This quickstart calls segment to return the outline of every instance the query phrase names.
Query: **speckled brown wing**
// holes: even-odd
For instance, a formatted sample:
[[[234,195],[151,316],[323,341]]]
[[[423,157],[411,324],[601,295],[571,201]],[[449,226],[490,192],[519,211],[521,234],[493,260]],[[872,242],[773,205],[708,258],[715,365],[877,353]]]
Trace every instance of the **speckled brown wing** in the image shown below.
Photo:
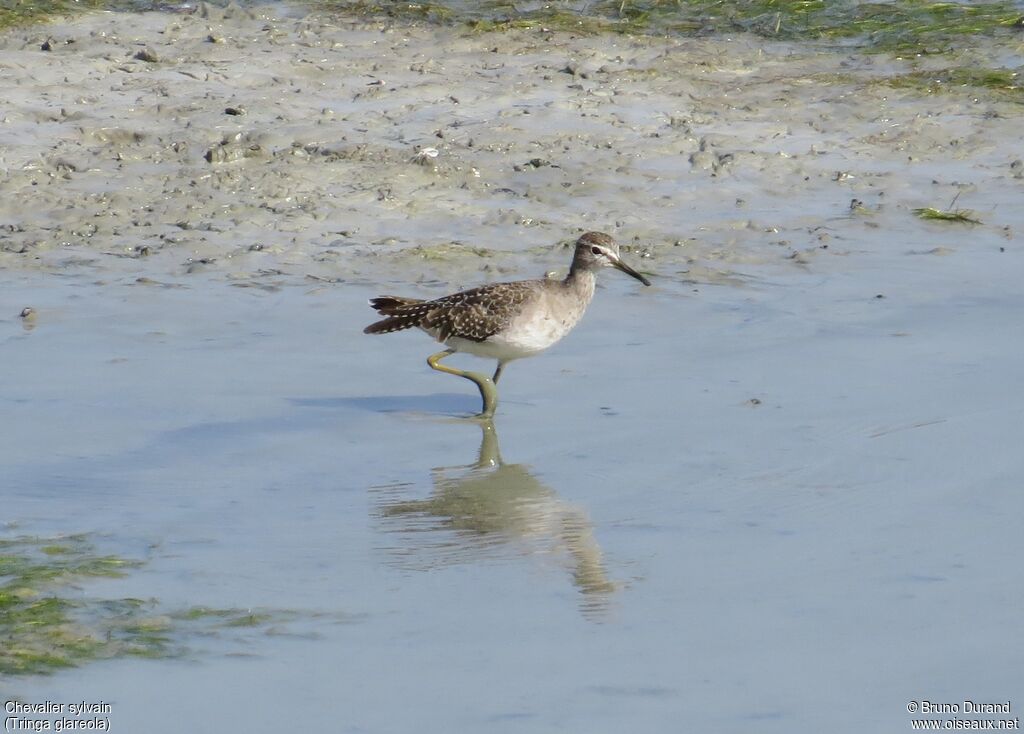
[[[508,326],[522,305],[537,293],[538,281],[521,281],[487,285],[429,301],[421,301],[389,296],[372,299],[371,305],[388,318],[365,327],[364,333],[388,333],[418,326],[430,332],[441,343],[455,336],[480,343]]]
[[[431,331],[439,342],[444,342],[453,336],[480,342],[509,326],[523,304],[536,293],[536,283],[531,280],[487,285],[451,295],[429,302],[434,307],[426,315],[421,326]]]

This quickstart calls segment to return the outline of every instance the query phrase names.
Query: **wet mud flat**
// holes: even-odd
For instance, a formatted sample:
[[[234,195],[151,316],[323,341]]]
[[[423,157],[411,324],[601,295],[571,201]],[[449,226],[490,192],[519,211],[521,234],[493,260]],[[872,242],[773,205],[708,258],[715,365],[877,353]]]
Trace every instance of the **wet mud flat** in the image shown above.
[[[1020,516],[1021,312],[1021,105],[1013,90],[941,82],[948,58],[898,58],[741,36],[694,39],[588,34],[537,27],[495,31],[319,14],[282,6],[244,10],[201,7],[186,13],[94,14],[0,34],[0,66],[7,103],[0,112],[0,352],[4,362],[0,463],[5,467],[4,538],[52,549],[77,532],[127,567],[124,576],[77,582],[70,594],[170,608],[279,614],[230,638],[170,639],[176,658],[107,660],[47,677],[21,676],[4,683],[19,700],[110,700],[112,729],[156,731],[203,727],[375,731],[679,729],[881,730],[908,725],[908,700],[1013,699],[1021,591],[1011,583],[1022,548],[1006,519]],[[430,371],[421,360],[435,349],[421,333],[366,338],[367,298],[387,292],[425,298],[483,282],[566,268],[573,238],[588,229],[611,232],[654,288],[608,274],[581,326],[549,353],[508,367],[493,430],[461,418],[479,407],[473,386]],[[980,43],[959,53],[957,64],[1000,60],[1007,47]],[[169,690],[188,703],[172,723],[152,717]],[[923,219],[914,211],[931,207],[955,220]]]
[[[308,276],[379,283],[395,267],[454,285],[475,281],[483,270],[520,269],[585,229],[611,230],[666,276],[719,280],[744,264],[802,264],[855,252],[877,237],[900,241],[927,238],[910,213],[919,207],[976,209],[987,226],[970,230],[971,240],[997,246],[1017,222],[1006,204],[1021,182],[1016,139],[1020,94],[956,83],[911,85],[950,64],[948,58],[901,58],[769,43],[756,37],[684,39],[575,34],[534,28],[497,32],[313,15],[279,6],[245,11],[202,6],[193,13],[89,14],[71,21],[5,31],[0,56],[8,99],[0,131],[4,154],[2,263],[5,269],[62,270],[79,266],[146,276],[210,270],[237,284],[265,285]],[[1006,47],[961,50],[957,64],[1004,54]]]

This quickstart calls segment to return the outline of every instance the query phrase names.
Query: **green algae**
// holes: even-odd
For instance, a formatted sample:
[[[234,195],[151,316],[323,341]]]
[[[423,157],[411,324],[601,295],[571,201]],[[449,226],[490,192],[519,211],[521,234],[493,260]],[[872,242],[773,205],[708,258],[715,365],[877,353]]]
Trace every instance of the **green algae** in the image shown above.
[[[490,258],[496,255],[495,251],[483,247],[466,245],[458,243],[445,243],[433,245],[422,245],[399,251],[398,257],[405,258],[411,258],[430,261],[440,261],[444,262],[469,258]]]
[[[983,224],[980,220],[975,217],[974,212],[969,210],[961,209],[940,210],[932,207],[914,208],[913,213],[919,218],[927,220],[959,223],[978,224]]]
[[[514,0],[438,0],[431,2],[396,2],[392,0],[305,0],[305,4],[315,9],[370,17],[377,16],[447,25],[465,25],[478,31],[531,28],[597,33],[660,34],[698,36],[743,32],[780,40],[838,42],[870,50],[897,53],[940,53],[964,45],[970,38],[979,36],[1017,38],[1024,27],[1024,14],[1013,0],[991,0],[969,3],[922,0],[894,0],[890,2],[864,2],[854,0],[578,0],[540,5],[524,9]],[[96,9],[158,9],[169,5],[161,0],[9,0],[0,9],[0,29],[24,25],[56,16]]]
[[[971,3],[900,0],[889,2],[864,2],[853,0],[573,0],[524,8],[512,0],[439,0],[431,2],[398,2],[394,0],[304,0],[313,9],[365,17],[378,17],[452,25],[459,24],[480,32],[530,28],[595,33],[662,34],[692,36],[744,32],[779,40],[836,42],[869,50],[902,54],[943,53],[963,46],[978,36],[1018,39],[1024,27],[1024,14],[1013,0],[992,0]],[[161,0],[9,0],[0,9],[0,29],[32,23],[87,10],[133,10],[158,9],[168,6]]]
[[[218,625],[225,627],[256,627],[277,621],[280,621],[281,613],[255,612],[251,610],[221,609],[202,606],[196,606],[170,615],[173,619],[185,621],[212,620]]]
[[[708,36],[743,32],[781,41],[818,43],[905,58],[957,54],[982,38],[1005,44],[1017,44],[1024,35],[1024,16],[1018,4],[1001,0],[968,4],[925,0],[897,0],[893,2],[872,2],[809,0],[596,0],[592,2],[548,4],[526,9],[509,0],[492,0],[470,3],[458,0],[424,3],[390,2],[383,0],[308,0],[316,9],[463,26],[473,33],[498,33],[508,30],[560,31],[591,35],[606,33],[641,35]],[[916,71],[881,81],[891,86],[933,95],[963,90],[985,90],[1012,101],[1024,101],[1017,69],[965,65],[960,62],[941,72]]]
[[[925,0],[898,0],[894,2],[874,2],[810,0],[596,0],[589,2],[549,4],[525,10],[510,0],[488,0],[470,3],[457,1],[425,3],[389,2],[382,0],[310,0],[315,7],[359,14],[450,23],[463,23],[480,32],[522,27],[591,33],[610,32],[641,34],[704,35],[744,32],[781,40],[841,42],[866,49],[896,53],[941,53],[963,45],[966,39],[976,36],[1012,36],[1020,32],[1023,14],[1017,4],[1004,0],[966,4]]]
[[[100,8],[109,5],[101,0],[11,0],[0,7],[0,30],[12,27],[23,26],[48,20],[56,16],[67,15]]]
[[[133,639],[128,633],[115,643],[104,639],[99,630],[82,623],[78,612],[89,607],[88,602],[70,599],[57,593],[90,578],[123,576],[129,569],[138,567],[138,562],[109,555],[97,555],[85,536],[76,535],[55,539],[20,538],[0,540],[0,638],[5,642],[0,647],[0,674],[26,674],[51,672],[56,669],[75,666],[86,660],[144,651],[147,647],[145,641]]]
[[[130,657],[156,659],[177,657],[187,652],[187,641],[198,634],[206,636],[234,628],[260,628],[298,616],[298,612],[216,608],[197,606],[166,613],[156,599],[121,598],[105,599],[86,596],[82,591],[90,579],[122,577],[144,565],[142,561],[97,553],[88,535],[72,535],[55,538],[23,537],[0,540],[0,675],[29,675],[48,674],[64,668],[77,667],[95,660]]]
[[[1024,103],[1024,83],[1020,71],[1012,69],[969,66],[959,66],[939,70],[917,71],[888,78],[883,83],[898,89],[908,89],[929,94],[943,94],[966,90],[988,90],[1009,101]]]

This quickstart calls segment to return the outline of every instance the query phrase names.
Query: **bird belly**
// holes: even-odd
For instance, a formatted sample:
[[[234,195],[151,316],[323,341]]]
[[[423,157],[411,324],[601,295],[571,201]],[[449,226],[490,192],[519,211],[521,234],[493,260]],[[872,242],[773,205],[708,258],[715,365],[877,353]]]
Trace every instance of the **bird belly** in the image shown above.
[[[446,346],[459,352],[471,354],[479,357],[507,361],[528,357],[538,353],[547,347],[533,347],[512,341],[505,340],[498,335],[494,335],[483,342],[479,342],[458,337],[451,337],[445,342]]]
[[[450,348],[477,356],[505,361],[523,358],[535,355],[545,350],[560,340],[575,325],[575,320],[570,321],[556,319],[544,313],[545,309],[538,309],[532,313],[521,315],[512,321],[509,327],[479,342],[457,337],[451,337],[445,342]]]

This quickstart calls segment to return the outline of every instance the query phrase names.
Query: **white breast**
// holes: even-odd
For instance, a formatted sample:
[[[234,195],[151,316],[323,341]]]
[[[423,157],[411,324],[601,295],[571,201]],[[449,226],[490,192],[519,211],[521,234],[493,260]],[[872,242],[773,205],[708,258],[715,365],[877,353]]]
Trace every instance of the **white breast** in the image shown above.
[[[493,335],[483,342],[476,342],[456,337],[449,339],[446,343],[450,348],[483,357],[507,361],[531,356],[547,349],[563,338],[579,321],[589,300],[582,301],[578,298],[571,298],[557,290],[544,290],[536,301],[522,311],[505,330]]]

